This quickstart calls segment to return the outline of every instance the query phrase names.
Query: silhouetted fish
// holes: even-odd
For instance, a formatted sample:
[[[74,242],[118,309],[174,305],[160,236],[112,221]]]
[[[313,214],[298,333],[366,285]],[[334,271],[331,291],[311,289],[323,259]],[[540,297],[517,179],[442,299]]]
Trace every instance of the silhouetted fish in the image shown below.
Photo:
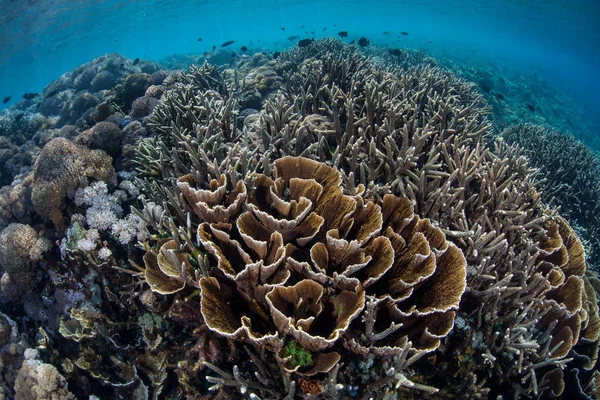
[[[390,32],[389,31],[385,31],[384,30],[383,35],[388,36],[390,35]]]
[[[299,29],[304,29],[305,27],[305,25],[301,25]]]
[[[324,27],[323,30],[324,33],[327,29],[327,27]]]
[[[402,54],[401,50],[399,49],[390,49],[388,50],[391,55],[397,56],[401,56]]]
[[[200,37],[196,40],[199,42],[203,41],[202,40],[202,37]]]
[[[361,37],[358,42],[358,46],[359,45],[363,47],[368,46],[370,43],[371,42],[367,39],[363,37]]]
[[[232,40],[224,42],[221,46],[222,48],[225,47],[226,47],[236,42],[234,41],[236,40]]]
[[[315,34],[315,32],[317,31],[313,30],[312,29],[311,34]]]
[[[212,47],[212,51],[215,51],[216,49],[216,45],[213,45]]]
[[[27,100],[30,100],[38,96],[39,95],[38,93],[28,92],[29,93],[24,93],[22,97]]]
[[[497,98],[501,100],[505,100],[504,94],[503,96],[501,93],[497,93],[496,96]]]
[[[484,92],[489,94],[491,89],[486,83],[481,82],[480,85],[481,88]]]
[[[137,58],[133,61],[133,65],[138,65],[140,61],[140,60],[141,59]]]
[[[294,41],[300,37],[296,35],[292,36],[291,36],[286,39],[289,41]]]
[[[305,47],[309,45],[310,43],[314,42],[314,38],[309,39],[307,38],[308,39],[303,39],[298,42],[298,47]]]
[[[50,91],[46,96],[47,98],[55,96],[58,92],[58,90],[52,90],[54,91]]]
[[[239,49],[243,52],[245,52],[249,49],[245,46],[243,46]]]
[[[348,37],[348,32],[346,31],[342,31],[338,32],[338,34],[341,38],[345,38]]]
[[[11,100],[12,96],[8,96],[3,99],[3,104],[5,104],[9,102]]]
[[[533,105],[529,104],[527,104],[527,108],[532,112],[535,112],[535,107]]]
[[[273,53],[273,59],[277,59],[280,55],[281,53],[277,51]]]
[[[284,27],[279,28],[283,31],[285,31],[286,28]]]
[[[401,35],[405,36],[409,35],[409,33],[404,31],[400,33],[402,34]]]

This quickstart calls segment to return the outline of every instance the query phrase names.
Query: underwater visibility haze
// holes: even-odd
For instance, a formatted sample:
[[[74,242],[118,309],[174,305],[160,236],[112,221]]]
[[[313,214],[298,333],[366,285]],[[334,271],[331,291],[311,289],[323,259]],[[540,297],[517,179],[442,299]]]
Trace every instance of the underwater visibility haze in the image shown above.
[[[408,1],[129,1],[0,0],[0,399],[556,399],[600,399],[600,71],[600,5],[596,0]]]

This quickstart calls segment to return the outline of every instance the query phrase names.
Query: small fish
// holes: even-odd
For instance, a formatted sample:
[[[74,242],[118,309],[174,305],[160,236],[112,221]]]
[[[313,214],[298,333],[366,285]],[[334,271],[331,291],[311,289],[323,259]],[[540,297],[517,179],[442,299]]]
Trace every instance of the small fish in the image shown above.
[[[215,51],[216,49],[216,45],[213,45],[212,47],[212,51]]]
[[[431,41],[428,41],[429,44],[433,44],[434,42],[430,40]]]
[[[496,96],[499,100],[505,100],[504,94],[503,96],[501,93],[497,93]]]
[[[527,108],[532,112],[535,112],[535,107],[533,105],[529,104],[527,104]]]
[[[229,40],[231,41],[227,41],[222,44],[221,43],[221,48],[226,47],[236,42],[234,41],[236,40]]]
[[[311,34],[313,34],[314,35],[316,31],[314,29],[312,32],[311,30]]]
[[[296,35],[292,36],[291,36],[286,39],[289,41],[294,41],[300,37]]]
[[[298,28],[300,29],[304,29],[305,27],[305,25],[302,25]]]
[[[120,67],[122,70],[125,66],[125,64],[123,63],[122,64],[121,62]]]
[[[118,38],[115,37],[114,40],[114,42],[118,42]]]
[[[243,46],[239,49],[243,52],[245,52],[249,49],[248,48],[247,46]]]
[[[388,36],[390,35],[390,32],[389,31],[385,31],[384,30],[383,35]]]
[[[335,24],[332,26],[337,27],[337,25]]]
[[[327,27],[324,27],[323,30],[324,33],[327,29]]]
[[[352,40],[350,43],[351,45],[354,44],[355,44],[355,40]]]
[[[402,54],[401,50],[399,49],[390,49],[388,50],[390,55],[397,56],[401,56]]]
[[[410,34],[408,32],[404,31],[400,33],[402,34],[400,35],[407,36]]]
[[[499,77],[500,82],[505,83],[506,83],[505,79],[501,77]]]
[[[365,47],[369,45],[370,43],[371,42],[367,39],[363,37],[361,37],[358,42],[358,45]]]
[[[489,94],[491,89],[488,85],[482,82],[481,84],[480,82],[480,86],[481,88],[484,92]]]
[[[133,61],[133,65],[138,65],[140,61],[140,60],[141,59],[137,58]]]
[[[341,38],[345,38],[348,37],[348,32],[346,31],[342,31],[338,32],[338,34]]]
[[[40,94],[36,93],[28,92],[29,93],[24,93],[22,97],[26,100],[30,100],[38,96]]]
[[[210,51],[206,51],[203,53],[203,57],[206,59],[209,59],[211,57],[212,53]]]
[[[283,31],[285,31],[286,28],[284,27],[279,28]]]
[[[314,38],[310,39],[306,38],[308,39],[303,39],[298,42],[298,47],[307,47],[310,43],[314,42]]]
[[[202,37],[200,37],[196,40],[199,42],[202,42]]]
[[[8,96],[3,99],[3,104],[6,104],[11,100],[12,96]]]
[[[281,54],[281,53],[277,51],[273,53],[273,59],[277,59]]]
[[[55,96],[58,92],[58,90],[52,90],[54,91],[50,91],[46,96],[48,98]]]

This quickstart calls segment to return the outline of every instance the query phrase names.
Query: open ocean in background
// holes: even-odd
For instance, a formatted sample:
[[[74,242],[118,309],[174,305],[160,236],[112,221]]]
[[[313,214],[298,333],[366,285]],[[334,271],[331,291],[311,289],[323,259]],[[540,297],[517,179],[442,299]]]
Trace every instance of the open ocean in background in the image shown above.
[[[525,76],[538,73],[550,85],[555,85],[580,102],[582,107],[590,109],[590,119],[600,120],[597,106],[600,102],[600,4],[597,0],[556,1],[526,1],[522,0],[486,1],[396,1],[374,2],[348,1],[187,1],[178,0],[116,1],[1,0],[0,8],[0,97],[13,96],[13,103],[25,92],[37,92],[62,74],[105,53],[118,52],[132,59],[136,57],[158,61],[173,54],[200,53],[229,40],[235,40],[238,46],[252,44],[252,49],[285,49],[294,44],[286,40],[289,36],[312,37],[337,37],[337,31],[345,30],[349,32],[348,40],[368,37],[373,45],[421,49],[436,57],[443,56],[457,63],[467,63],[476,69],[479,62],[492,63]],[[400,31],[409,32],[408,36],[397,36]],[[390,36],[383,36],[384,31],[392,32]]]

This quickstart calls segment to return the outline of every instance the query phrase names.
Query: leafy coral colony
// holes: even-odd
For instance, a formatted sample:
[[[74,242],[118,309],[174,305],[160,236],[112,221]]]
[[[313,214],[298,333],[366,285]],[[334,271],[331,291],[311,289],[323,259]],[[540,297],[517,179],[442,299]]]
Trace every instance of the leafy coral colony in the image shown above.
[[[282,399],[539,398],[559,397],[568,391],[589,399],[600,394],[600,377],[596,365],[600,341],[599,280],[592,268],[594,221],[572,228],[575,214],[551,208],[547,190],[559,191],[559,185],[542,179],[527,157],[538,139],[521,139],[531,127],[519,126],[495,137],[487,103],[474,85],[459,78],[416,51],[364,55],[357,47],[327,38],[282,53],[275,59],[268,53],[245,54],[235,69],[223,69],[204,63],[185,72],[160,70],[149,63],[105,56],[51,84],[37,102],[41,114],[58,115],[35,135],[41,149],[33,166],[1,191],[3,229],[0,235],[2,306],[0,316],[0,397],[21,399],[128,398],[141,399]],[[532,145],[524,151],[515,138]],[[570,197],[559,197],[567,209]]]

